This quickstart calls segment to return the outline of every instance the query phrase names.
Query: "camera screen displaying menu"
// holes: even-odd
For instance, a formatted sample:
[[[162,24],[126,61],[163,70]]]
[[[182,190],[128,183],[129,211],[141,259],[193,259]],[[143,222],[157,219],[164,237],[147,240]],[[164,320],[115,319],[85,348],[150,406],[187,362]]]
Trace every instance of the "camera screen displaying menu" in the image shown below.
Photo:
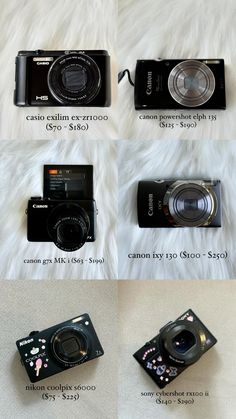
[[[51,199],[93,199],[93,166],[87,165],[78,166],[74,165],[44,165],[44,197]]]

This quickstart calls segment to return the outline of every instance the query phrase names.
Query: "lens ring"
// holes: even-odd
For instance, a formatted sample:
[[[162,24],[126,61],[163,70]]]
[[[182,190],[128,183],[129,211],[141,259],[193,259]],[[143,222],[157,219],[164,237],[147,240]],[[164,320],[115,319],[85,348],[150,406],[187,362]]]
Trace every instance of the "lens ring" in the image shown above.
[[[197,328],[195,324],[183,320],[179,320],[168,325],[161,331],[160,336],[160,345],[161,351],[168,359],[177,364],[188,365],[195,363],[201,356],[205,346],[205,333],[201,330]],[[182,335],[183,333],[191,336],[192,344],[190,343],[186,349],[181,352],[173,343],[173,340]]]
[[[165,213],[169,219],[169,221],[179,226],[188,227],[197,227],[207,225],[209,225],[216,214],[218,205],[216,196],[213,190],[208,188],[199,181],[176,181],[170,186],[165,195],[163,200]]]
[[[213,73],[209,66],[200,61],[194,60],[186,60],[176,65],[171,71],[168,78],[168,86],[169,92],[174,100],[178,103],[184,106],[189,107],[198,107],[205,104],[212,96],[215,90],[215,78]]]
[[[79,53],[72,54],[64,55],[55,60],[48,73],[48,85],[50,92],[55,99],[62,104],[67,105],[85,105],[91,102],[98,94],[101,86],[101,74],[98,66],[94,60],[88,55]]]
[[[67,326],[57,330],[53,335],[50,342],[51,348],[52,353],[56,360],[61,363],[65,366],[75,365],[80,363],[87,357],[89,349],[88,337],[84,333],[82,330],[74,326]]]
[[[75,203],[71,203],[62,203],[53,208],[48,218],[47,223],[47,227],[48,233],[55,245],[60,249],[69,252],[75,251],[81,248],[85,243],[87,239],[90,227],[90,222],[89,217],[85,210],[79,205]],[[74,230],[70,233],[69,231],[70,238],[62,231],[68,227]]]

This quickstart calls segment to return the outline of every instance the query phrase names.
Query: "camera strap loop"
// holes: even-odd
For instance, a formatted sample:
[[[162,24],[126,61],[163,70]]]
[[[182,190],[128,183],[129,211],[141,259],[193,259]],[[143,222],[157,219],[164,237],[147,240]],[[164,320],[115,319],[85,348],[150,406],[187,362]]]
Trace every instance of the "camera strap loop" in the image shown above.
[[[118,85],[124,77],[127,72],[129,83],[133,86],[134,86],[134,82],[132,81],[131,76],[129,69],[126,69],[118,73]]]

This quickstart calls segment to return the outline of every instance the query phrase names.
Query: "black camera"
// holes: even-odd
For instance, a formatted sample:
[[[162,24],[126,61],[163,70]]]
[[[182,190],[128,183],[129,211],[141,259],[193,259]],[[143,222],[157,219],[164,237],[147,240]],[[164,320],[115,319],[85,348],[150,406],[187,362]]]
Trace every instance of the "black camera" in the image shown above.
[[[140,181],[138,185],[138,194],[137,198],[138,218],[139,227],[148,228],[154,227],[158,228],[163,227],[221,227],[221,195],[220,180],[179,180],[171,179],[167,180]]]
[[[133,355],[134,357],[160,388],[163,388],[172,381],[188,367],[198,361],[203,354],[216,344],[217,340],[195,314],[191,309],[190,309],[173,322],[170,322],[161,329],[159,334],[148,342]]]
[[[95,241],[96,235],[96,222],[97,212],[96,203],[93,197],[93,166],[86,165],[78,166],[56,165],[44,165],[44,197],[33,197],[28,201],[27,216],[27,235],[28,241],[39,242],[54,242],[56,246],[62,250],[69,252],[75,251],[81,248],[85,242],[91,242]]]
[[[213,109],[226,109],[224,59],[196,59],[178,60],[174,59],[168,60],[160,60],[137,60],[135,79],[135,107],[137,110],[148,109],[188,109],[192,108]]]
[[[91,320],[88,314],[84,314],[77,317],[54,326],[40,332],[31,332],[30,335],[17,341],[16,344],[21,357],[22,362],[26,370],[30,380],[33,383],[49,377],[53,375],[91,360],[98,357],[102,356],[104,352],[96,333]]]
[[[38,50],[34,51],[19,51],[16,60],[16,85],[14,95],[14,103],[18,106],[81,106],[104,107],[110,106],[111,102],[111,87],[110,64],[110,58],[107,52],[103,50],[73,51],[49,51]]]

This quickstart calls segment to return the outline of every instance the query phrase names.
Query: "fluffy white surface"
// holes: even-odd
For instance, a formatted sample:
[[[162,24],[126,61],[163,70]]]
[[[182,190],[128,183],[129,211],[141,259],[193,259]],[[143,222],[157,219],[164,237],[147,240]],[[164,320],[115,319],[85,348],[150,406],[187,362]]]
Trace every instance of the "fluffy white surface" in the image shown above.
[[[236,190],[235,186],[236,170],[236,141],[230,141],[173,141],[169,140],[164,142],[160,141],[122,141],[119,148],[119,232],[118,236],[119,248],[119,276],[122,280],[126,278],[139,279],[217,279],[236,278],[236,253],[235,249],[236,227],[235,221],[236,217]],[[201,228],[139,229],[137,222],[136,198],[138,181],[148,179],[166,179],[164,178],[201,179],[220,179],[222,183],[222,227],[213,229],[207,228]],[[183,250],[196,253],[219,252],[228,251],[228,258],[218,260],[205,258],[190,260],[179,259],[170,261],[165,259],[160,262],[156,259],[128,259],[128,253],[167,253],[174,252],[178,254]]]
[[[0,231],[1,253],[0,257],[1,273],[1,278],[6,279],[111,279],[117,277],[117,255],[116,232],[117,206],[117,178],[116,149],[115,144],[109,141],[80,142],[68,141],[40,141],[22,142],[9,141],[0,143],[1,166],[0,173],[1,178],[0,183],[1,202],[0,209]],[[67,253],[60,250],[52,243],[36,243],[28,242],[26,236],[26,217],[25,212],[28,200],[31,196],[42,196],[43,190],[43,164],[94,164],[94,194],[99,212],[97,219],[98,223],[96,242],[86,244],[76,252]],[[25,264],[24,259],[52,259],[65,256],[87,259],[104,257],[104,264],[90,264],[86,261],[83,265],[75,264],[51,264],[43,266],[43,264]]]
[[[132,75],[134,79],[134,71],[137,59],[154,59],[160,57],[164,59],[177,58],[181,59],[192,58],[224,58],[226,66],[226,79],[227,111],[207,111],[206,115],[213,113],[217,115],[217,122],[201,121],[195,129],[188,129],[178,127],[172,130],[167,128],[160,128],[157,121],[143,121],[138,119],[140,112],[134,110],[133,99],[133,89],[126,78],[121,81],[119,88],[119,106],[121,126],[121,131],[124,138],[141,139],[166,139],[173,138],[198,140],[206,138],[213,139],[236,139],[235,113],[236,109],[236,33],[235,29],[236,5],[235,0],[228,0],[224,2],[220,0],[145,0],[119,0],[119,37],[118,54],[119,70],[128,68],[132,71]],[[155,114],[179,114],[181,111],[151,111]],[[192,114],[204,112],[191,110]],[[189,114],[188,110],[183,113]]]
[[[0,0],[1,10],[0,20],[1,34],[0,47],[1,51],[0,58],[1,73],[0,88],[1,106],[0,139],[17,139],[21,138],[25,140],[38,139],[64,139],[68,138],[73,139],[85,138],[96,139],[113,138],[117,136],[114,114],[114,107],[106,108],[67,108],[63,107],[45,108],[18,108],[13,105],[13,100],[15,69],[15,57],[19,50],[33,50],[37,49],[52,50],[95,49],[107,49],[111,57],[113,80],[113,104],[115,99],[115,88],[117,83],[116,72],[115,41],[117,17],[116,1],[111,0],[9,0]],[[25,119],[27,115],[39,115],[55,114],[59,112],[65,115],[108,115],[109,121],[91,122],[89,132],[63,130],[56,133],[46,131],[44,122],[29,122]]]

